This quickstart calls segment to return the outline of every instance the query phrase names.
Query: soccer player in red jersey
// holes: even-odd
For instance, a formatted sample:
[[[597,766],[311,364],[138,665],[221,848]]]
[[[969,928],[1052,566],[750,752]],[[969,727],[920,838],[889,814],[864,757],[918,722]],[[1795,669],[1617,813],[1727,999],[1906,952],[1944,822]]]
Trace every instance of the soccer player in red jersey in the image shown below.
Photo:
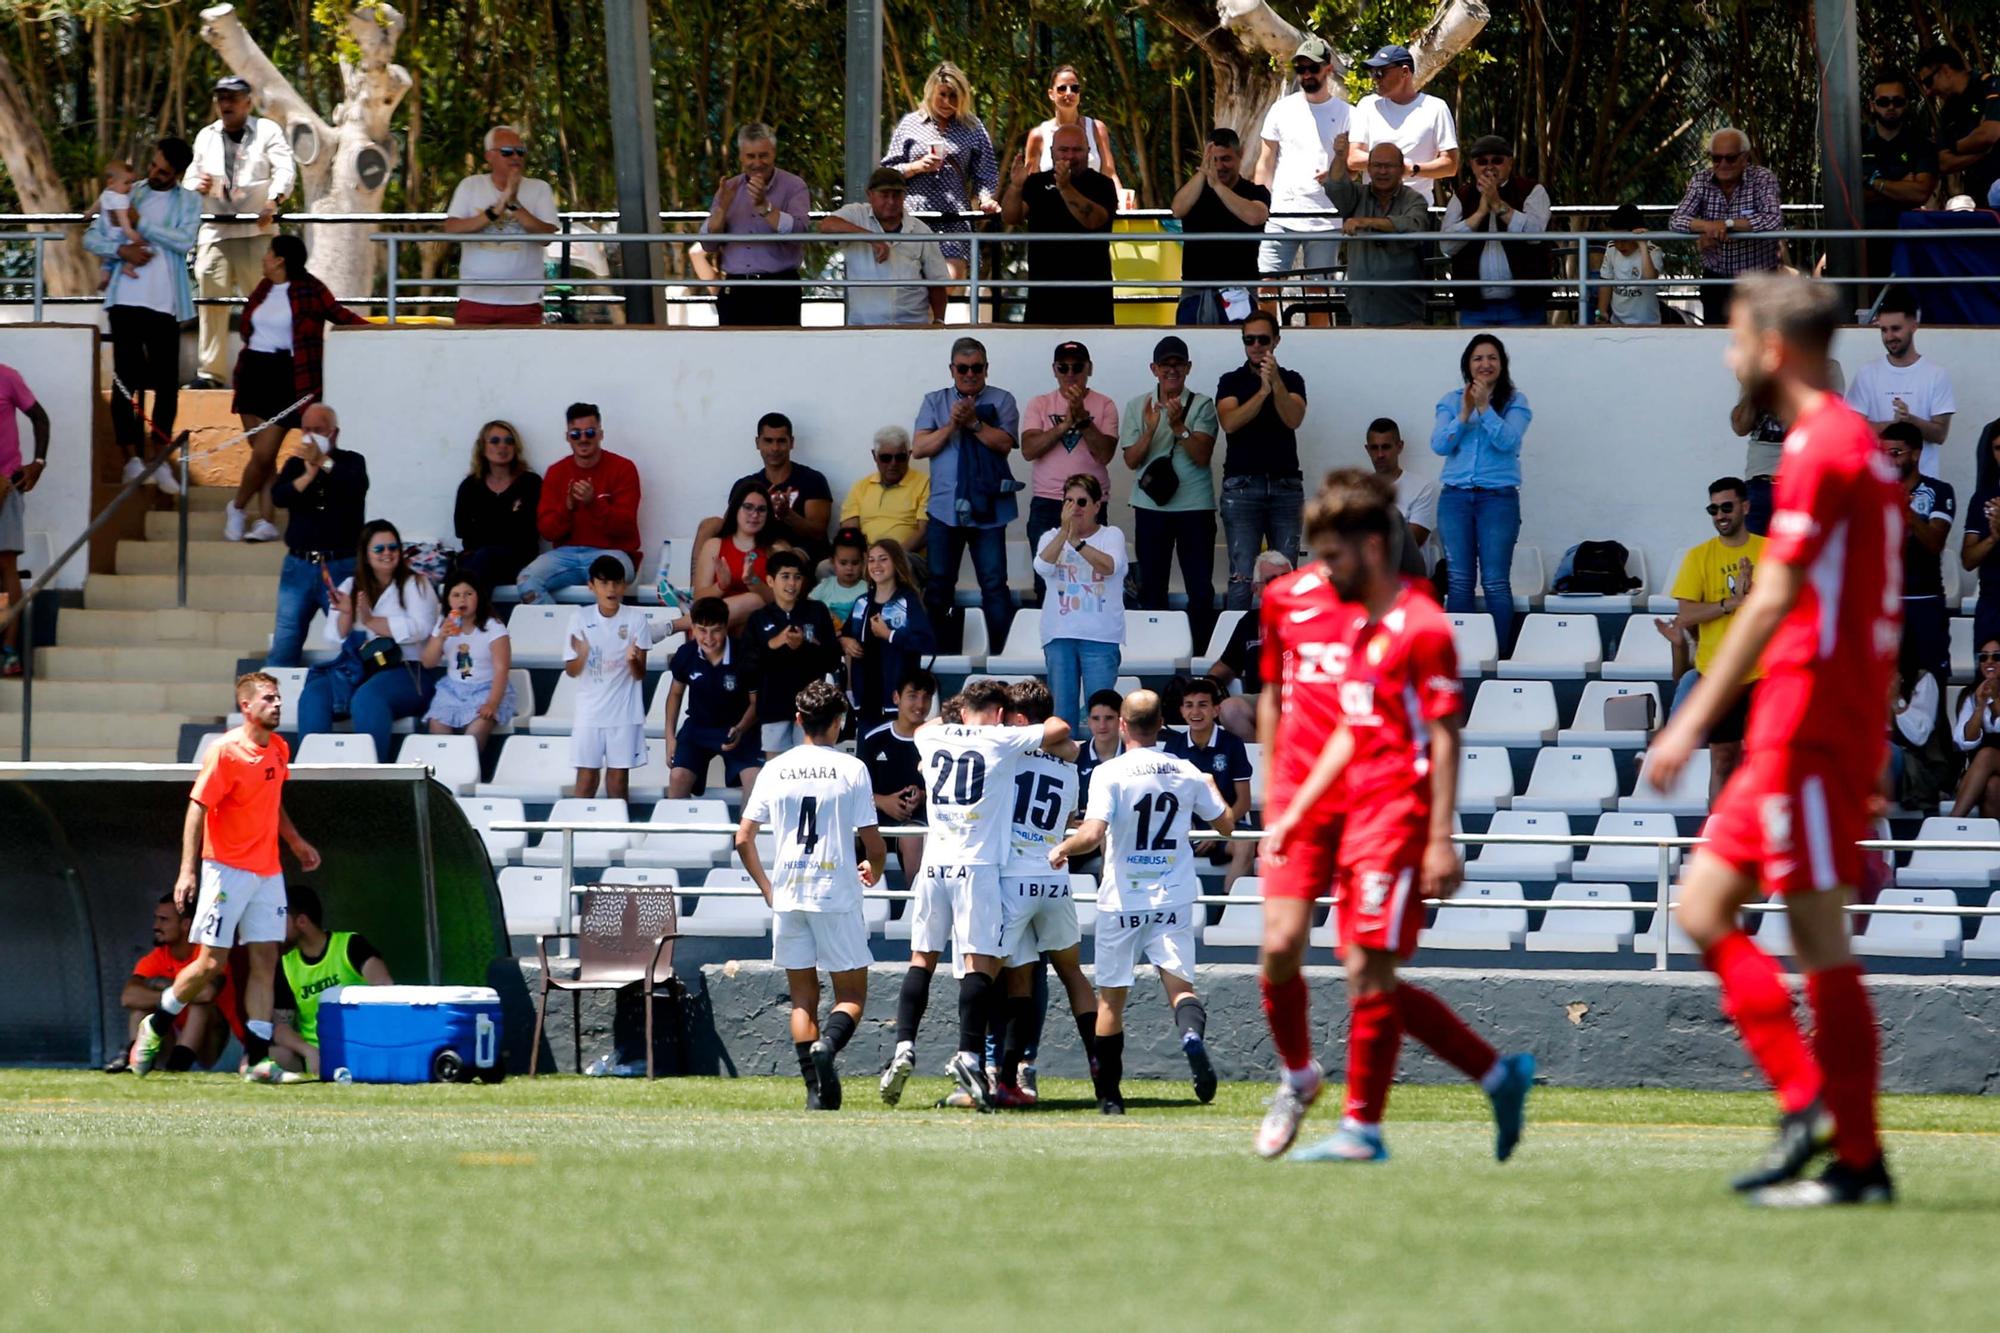
[[[1890,689],[1899,646],[1903,499],[1867,423],[1827,388],[1829,343],[1842,318],[1835,290],[1798,278],[1759,275],[1737,285],[1731,320],[1730,364],[1751,400],[1788,423],[1768,542],[1755,581],[1713,665],[1652,746],[1646,777],[1662,791],[1672,786],[1755,662],[1766,671],[1748,722],[1742,763],[1718,796],[1678,904],[1677,918],[1720,980],[1724,1007],[1777,1094],[1782,1114],[1775,1143],[1760,1166],[1733,1183],[1760,1204],[1800,1206],[1889,1201],[1894,1197],[1877,1131],[1875,1105],[1879,1058],[1876,1022],[1849,944],[1843,905],[1864,871],[1857,839],[1869,836],[1871,796],[1884,761]],[[1741,929],[1740,911],[1761,889],[1782,899],[1815,1021],[1811,1046],[1802,1038],[1780,965]],[[1830,1146],[1835,1158],[1817,1180],[1798,1180],[1810,1160]]]
[[[1374,473],[1332,472],[1305,513],[1305,533],[1318,562],[1267,591],[1265,609],[1266,680],[1282,683],[1261,698],[1276,759],[1265,851],[1266,925],[1262,956],[1264,1003],[1285,1073],[1257,1138],[1257,1152],[1268,1159],[1286,1152],[1320,1087],[1321,1072],[1312,1059],[1302,964],[1314,898],[1330,884],[1336,891],[1339,948],[1349,985],[1351,1016],[1346,1111],[1337,1133],[1298,1156],[1331,1161],[1385,1161],[1380,1125],[1405,1029],[1484,1088],[1494,1103],[1498,1159],[1508,1159],[1520,1137],[1534,1061],[1525,1053],[1503,1059],[1434,994],[1398,981],[1397,965],[1414,953],[1427,897],[1450,897],[1463,874],[1452,838],[1461,694],[1449,622],[1421,583],[1401,578],[1390,558],[1394,494]]]

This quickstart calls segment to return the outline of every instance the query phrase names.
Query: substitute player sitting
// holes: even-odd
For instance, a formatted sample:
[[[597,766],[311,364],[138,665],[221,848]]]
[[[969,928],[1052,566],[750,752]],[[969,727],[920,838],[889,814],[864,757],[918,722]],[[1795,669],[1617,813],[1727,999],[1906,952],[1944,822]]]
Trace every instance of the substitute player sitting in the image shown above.
[[[836,1059],[853,1035],[864,1009],[871,956],[861,890],[875,884],[886,858],[868,771],[862,760],[836,749],[849,707],[839,688],[820,680],[797,692],[794,721],[805,741],[768,762],[747,801],[734,841],[741,863],[773,910],[773,959],[786,973],[791,1005],[790,1027],[810,1110],[839,1110],[842,1094]],[[823,1029],[817,1022],[821,968],[831,975],[835,1005]],[[755,843],[762,825],[776,828],[774,863],[767,873]],[[860,861],[853,858],[857,835],[863,848]]]
[[[161,995],[159,1008],[141,1022],[128,1063],[142,1077],[152,1070],[172,1032],[174,1016],[220,981],[232,945],[240,941],[248,953],[248,975],[244,987],[246,1080],[285,1083],[299,1078],[271,1059],[274,977],[287,928],[287,901],[278,848],[281,836],[307,873],[319,868],[321,856],[297,831],[282,805],[282,790],[288,774],[289,748],[276,732],[282,712],[278,681],[268,673],[252,672],[237,678],[235,698],[245,720],[210,749],[193,789],[184,827],[181,869],[175,890],[176,905],[194,904],[193,942],[200,948],[198,956]]]
[[[1830,390],[1829,343],[1843,321],[1835,290],[1801,279],[1758,275],[1739,283],[1732,307],[1729,361],[1750,400],[1788,425],[1768,539],[1755,581],[1710,669],[1653,744],[1645,775],[1656,788],[1669,790],[1760,661],[1765,673],[1746,731],[1743,760],[1714,803],[1675,915],[1720,980],[1724,1004],[1748,1050],[1774,1087],[1782,1113],[1776,1140],[1761,1165],[1733,1181],[1757,1203],[1791,1207],[1892,1201],[1893,1192],[1876,1126],[1879,1033],[1850,945],[1844,908],[1861,875],[1874,786],[1885,760],[1889,700],[1900,641],[1904,496],[1865,420]],[[1782,898],[1815,1021],[1810,1050],[1799,1030],[1781,967],[1741,927],[1740,912],[1761,891]],[[1797,1180],[1811,1160],[1830,1145],[1836,1158],[1816,1181]]]
[[[1097,983],[1096,1090],[1103,1115],[1125,1114],[1122,1092],[1123,1010],[1141,955],[1155,964],[1170,1004],[1200,1102],[1211,1101],[1218,1081],[1205,1045],[1205,1008],[1195,989],[1195,951],[1199,888],[1190,831],[1196,816],[1225,837],[1232,826],[1228,809],[1213,781],[1186,760],[1155,749],[1164,721],[1159,695],[1143,688],[1125,696],[1120,709],[1124,752],[1095,769],[1083,824],[1047,854],[1050,867],[1063,870],[1070,858],[1105,844],[1104,876],[1099,892],[1095,977]]]
[[[158,1008],[161,994],[197,956],[198,948],[188,940],[191,913],[180,910],[170,890],[158,899],[152,917],[154,948],[135,963],[121,993],[121,1005],[131,1014],[127,1045],[105,1069],[106,1073],[121,1073],[129,1070],[130,1044],[143,1020]],[[193,1069],[197,1064],[212,1068],[220,1057],[232,1029],[242,1031],[241,1005],[228,967],[224,968],[215,991],[195,996],[175,1019],[175,1043],[162,1067],[174,1073]]]
[[[1424,581],[1402,577],[1392,562],[1394,493],[1378,474],[1345,469],[1331,473],[1305,512],[1305,534],[1338,604],[1323,613],[1326,650],[1317,656],[1313,688],[1330,689],[1339,711],[1334,730],[1308,773],[1267,828],[1265,860],[1281,867],[1299,850],[1308,865],[1323,866],[1330,835],[1339,948],[1351,1001],[1345,1116],[1333,1136],[1298,1153],[1299,1160],[1386,1161],[1381,1124],[1405,1028],[1487,1091],[1496,1121],[1495,1157],[1506,1162],[1519,1140],[1535,1062],[1525,1052],[1502,1059],[1435,995],[1399,981],[1397,966],[1415,952],[1428,897],[1450,898],[1463,877],[1453,835],[1461,693],[1450,626]],[[1318,1090],[1319,1070],[1310,1057],[1301,968],[1316,888],[1267,896],[1263,958],[1267,980],[1275,971],[1296,984],[1280,1052],[1287,1073],[1257,1138],[1257,1151],[1268,1159],[1286,1151]],[[1330,827],[1321,812],[1329,806],[1345,813]]]
[[[385,961],[367,938],[356,931],[326,931],[324,909],[316,890],[300,884],[289,889],[288,948],[282,956],[274,993],[276,1059],[288,1069],[300,1069],[312,1078],[320,1077],[317,1013],[323,995],[334,987],[361,985],[391,986],[395,981]]]

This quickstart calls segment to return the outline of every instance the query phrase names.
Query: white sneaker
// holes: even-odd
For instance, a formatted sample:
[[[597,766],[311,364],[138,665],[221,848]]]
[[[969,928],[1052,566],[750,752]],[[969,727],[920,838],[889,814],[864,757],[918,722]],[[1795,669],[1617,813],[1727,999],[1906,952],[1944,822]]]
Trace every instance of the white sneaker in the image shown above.
[[[170,458],[158,467],[152,475],[153,482],[162,494],[170,496],[178,495],[181,489],[178,478],[176,460]]]
[[[128,459],[120,478],[123,483],[129,484],[140,476],[144,468],[143,461],[136,457]]]
[[[239,542],[245,539],[246,514],[232,501],[225,507],[224,530],[223,535],[225,540],[231,542]]]
[[[1316,1061],[1312,1066],[1314,1077],[1305,1089],[1294,1089],[1289,1082],[1281,1079],[1256,1137],[1255,1149],[1258,1156],[1269,1160],[1283,1155],[1295,1142],[1301,1123],[1323,1089],[1323,1079]]]
[[[279,540],[281,536],[279,529],[271,522],[260,518],[249,530],[245,540],[254,543],[261,543]]]

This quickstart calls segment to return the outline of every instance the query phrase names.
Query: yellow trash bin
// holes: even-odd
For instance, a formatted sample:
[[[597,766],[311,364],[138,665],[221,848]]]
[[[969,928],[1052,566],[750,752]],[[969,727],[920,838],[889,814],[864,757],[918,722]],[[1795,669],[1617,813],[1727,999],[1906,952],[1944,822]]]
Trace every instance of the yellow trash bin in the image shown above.
[[[1111,242],[1113,278],[1120,281],[1148,281],[1177,284],[1181,274],[1181,244],[1148,239]],[[1115,324],[1173,326],[1180,292],[1176,285],[1155,287],[1116,287]],[[1156,218],[1119,218],[1114,221],[1115,234],[1148,237],[1165,234]]]

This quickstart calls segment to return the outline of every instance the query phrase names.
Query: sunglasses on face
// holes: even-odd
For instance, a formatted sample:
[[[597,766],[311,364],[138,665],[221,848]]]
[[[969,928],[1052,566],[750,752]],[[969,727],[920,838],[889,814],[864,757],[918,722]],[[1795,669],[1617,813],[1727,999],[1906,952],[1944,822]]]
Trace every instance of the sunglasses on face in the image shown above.
[[[1722,164],[1732,164],[1742,159],[1746,155],[1741,151],[1733,153],[1723,153],[1711,152],[1709,155],[1712,162]]]
[[[1296,63],[1293,67],[1294,74],[1300,76],[1319,73],[1320,66],[1307,63]]]
[[[1483,155],[1473,158],[1473,164],[1480,167],[1505,165],[1509,160],[1507,157],[1499,155]]]
[[[911,455],[907,452],[878,452],[875,456],[878,462],[885,464],[903,464],[909,461]]]
[[[1935,76],[1935,71],[1930,72],[1921,72],[1916,76],[1920,89],[1926,92],[1930,92]]]
[[[953,365],[952,369],[955,374],[971,375],[984,373],[988,367],[984,361],[975,363],[958,363]]]
[[[1980,662],[2000,661],[2000,652],[1981,652],[1976,654],[1976,660]]]
[[[525,147],[504,147],[494,150],[502,156],[510,158],[524,158],[526,154]]]
[[[1081,373],[1086,369],[1086,362],[1059,361],[1054,363],[1053,368],[1055,372],[1060,374]]]
[[[1906,107],[1909,99],[1905,97],[1877,97],[1873,99],[1875,106],[1889,108]]]
[[[1080,495],[1068,497],[1068,503],[1073,507],[1081,508],[1088,507],[1094,503],[1089,497]]]
[[[1272,335],[1252,334],[1246,334],[1241,337],[1243,345],[1252,347],[1270,345],[1274,342]]]
[[[487,436],[484,442],[488,445],[500,445],[513,446],[516,442],[515,437],[495,434]]]
[[[1711,517],[1720,514],[1733,514],[1737,508],[1737,502],[1712,503],[1706,506],[1706,511]]]
[[[1080,94],[1082,89],[1080,84],[1076,83],[1057,84],[1055,91],[1062,94]]]
[[[401,542],[373,543],[369,548],[371,554],[397,553],[401,550]]]
[[[573,428],[567,431],[567,438],[573,441],[586,440],[593,440],[599,437],[600,432],[599,428]]]

